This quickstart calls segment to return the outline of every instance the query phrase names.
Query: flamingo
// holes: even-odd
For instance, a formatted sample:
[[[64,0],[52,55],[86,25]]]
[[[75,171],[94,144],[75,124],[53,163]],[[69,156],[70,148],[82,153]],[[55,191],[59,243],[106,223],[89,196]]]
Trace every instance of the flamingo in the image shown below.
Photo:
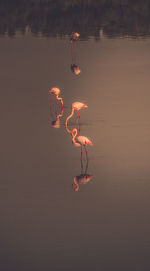
[[[71,39],[70,38],[71,43],[78,40],[80,35],[78,32],[72,32]]]
[[[87,183],[92,179],[93,175],[85,174],[80,174],[79,176],[75,176],[73,182],[75,183],[71,185],[73,186],[72,187],[75,192],[77,192],[79,189],[79,184],[86,184]]]
[[[87,108],[89,107],[85,104],[80,102],[74,102],[72,105],[72,110],[71,114],[67,117],[66,122],[66,128],[69,133],[71,133],[71,132],[68,128],[67,124],[69,119],[73,116],[75,109],[77,112],[77,118],[76,121],[78,126],[78,120],[80,120],[80,116],[79,111],[80,110],[83,108]]]
[[[80,144],[81,148],[81,160],[82,158],[82,152],[83,154],[82,146],[84,146],[86,154],[87,159],[88,161],[88,153],[86,147],[88,145],[93,146],[93,144],[87,137],[83,136],[77,136],[78,133],[76,128],[74,128],[71,132],[72,137],[72,141],[77,147],[77,145],[79,146]]]
[[[62,109],[63,111],[63,99],[60,97],[58,97],[60,93],[60,89],[58,88],[54,88],[56,87],[52,88],[53,89],[49,90],[49,94],[55,94],[56,95],[56,99],[61,101]],[[56,101],[55,99],[55,103],[56,105]],[[52,103],[52,98],[51,101]]]
[[[78,65],[74,64],[71,65],[71,70],[75,75],[79,75],[81,72],[81,71]]]

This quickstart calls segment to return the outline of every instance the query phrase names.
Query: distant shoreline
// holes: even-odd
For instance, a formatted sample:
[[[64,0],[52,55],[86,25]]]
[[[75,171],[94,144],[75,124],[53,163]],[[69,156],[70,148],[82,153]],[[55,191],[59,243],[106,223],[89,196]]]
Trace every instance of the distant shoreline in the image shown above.
[[[111,37],[112,36],[125,36],[127,35],[132,37],[137,36],[137,37],[144,36],[150,32],[150,5],[148,0],[135,0],[137,1],[129,0],[88,0],[88,5],[86,0],[66,0],[62,1],[58,0],[8,0],[1,0],[0,5],[0,34],[1,36],[6,34],[11,37],[15,36],[16,31],[20,31],[24,36],[27,26],[34,35],[40,33],[44,36],[50,37],[59,35],[60,36],[69,35],[74,31],[80,32],[82,38],[87,39],[91,36],[98,40],[100,39],[100,31],[102,30],[105,36]]]

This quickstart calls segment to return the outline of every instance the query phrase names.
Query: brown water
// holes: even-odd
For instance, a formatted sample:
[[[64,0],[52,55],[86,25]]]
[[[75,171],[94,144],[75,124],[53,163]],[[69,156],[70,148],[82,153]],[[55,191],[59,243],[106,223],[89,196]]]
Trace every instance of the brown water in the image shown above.
[[[150,153],[150,79],[149,75],[150,65],[150,39],[110,38],[102,35],[100,43],[91,38],[87,41],[79,40],[72,56],[70,47],[69,38],[61,39],[57,38],[35,37],[29,32],[22,36],[18,32],[13,40],[5,36],[0,38],[0,85],[1,97],[0,101],[1,115],[1,178],[0,187],[1,239],[0,252],[1,258],[0,265],[2,270],[29,270],[33,271],[50,270],[56,271],[61,270],[92,270],[96,271],[123,270],[146,271],[150,270]],[[81,134],[91,139],[94,145],[88,148],[89,154],[89,161],[88,168],[86,173],[93,176],[87,184],[79,184],[79,190],[75,193],[72,185],[75,176],[81,175],[80,148],[75,147],[65,129],[65,119],[71,111],[71,104],[75,101],[85,102],[89,107],[81,111]],[[55,109],[53,108],[53,119],[50,113],[48,90],[55,86],[59,87],[64,101],[64,110],[63,115],[60,119],[60,129],[52,128],[51,122],[55,120]],[[81,70],[81,74],[77,77],[71,72],[72,57],[75,57],[77,63]],[[72,128],[76,125],[74,116],[68,127]],[[86,166],[86,156],[83,159],[84,171]]]

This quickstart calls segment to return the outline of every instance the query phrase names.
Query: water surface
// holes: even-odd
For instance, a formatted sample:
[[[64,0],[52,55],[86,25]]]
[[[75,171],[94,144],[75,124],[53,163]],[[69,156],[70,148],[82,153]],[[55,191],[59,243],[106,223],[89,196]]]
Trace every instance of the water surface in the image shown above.
[[[113,35],[107,35],[104,30],[100,32],[100,41],[96,42],[94,36],[89,32],[87,40],[82,34],[73,52],[76,62],[82,71],[77,77],[71,72],[72,54],[69,39],[69,32],[63,35],[63,39],[58,36],[48,38],[39,32],[36,37],[29,28],[23,35],[17,31],[12,40],[6,32],[0,39],[0,81],[1,99],[0,103],[1,113],[1,180],[0,184],[1,240],[1,258],[0,265],[2,270],[55,270],[93,270],[97,271],[120,270],[148,271],[150,267],[149,259],[150,237],[150,199],[149,195],[150,187],[150,109],[149,105],[150,97],[150,82],[149,77],[150,61],[150,40],[149,35],[145,28],[146,35]],[[89,148],[89,162],[86,174],[93,176],[87,184],[80,184],[77,193],[73,189],[73,178],[81,175],[82,171],[80,157],[80,148],[76,148],[72,143],[71,138],[65,128],[65,119],[71,112],[71,104],[75,101],[85,102],[89,107],[81,111],[81,134],[92,140],[94,146]],[[53,107],[53,118],[50,112],[48,90],[54,86],[60,87],[64,102],[64,110],[59,129],[52,128],[52,123],[55,119],[55,108]],[[75,126],[76,117],[73,117],[69,124],[70,130]],[[86,166],[86,156],[83,160],[84,171]],[[62,109],[58,104],[58,114]]]

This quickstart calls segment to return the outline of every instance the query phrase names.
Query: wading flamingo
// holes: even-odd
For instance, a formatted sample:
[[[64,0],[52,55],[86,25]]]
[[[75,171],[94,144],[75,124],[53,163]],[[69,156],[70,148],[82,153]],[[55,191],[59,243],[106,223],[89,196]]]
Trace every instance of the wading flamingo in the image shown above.
[[[79,189],[80,184],[85,184],[87,183],[92,179],[93,175],[87,173],[88,169],[88,158],[86,162],[85,170],[84,171],[82,156],[80,160],[81,162],[81,174],[74,177],[73,181],[72,188],[76,193]],[[81,145],[78,142],[79,146]]]
[[[55,100],[55,104],[56,106],[56,101],[59,100],[61,101],[62,108],[63,110],[63,99],[60,97],[58,97],[60,93],[60,89],[58,88],[51,88],[53,89],[49,90],[49,94],[55,94],[56,95]],[[51,100],[50,105],[52,102],[52,97]]]
[[[87,160],[88,158],[88,153],[86,147],[86,145],[90,145],[93,146],[93,144],[87,137],[83,136],[77,136],[77,132],[78,133],[76,128],[74,128],[71,132],[72,137],[72,141],[77,147],[77,144],[81,146],[81,160],[82,158],[82,152],[83,154],[82,146],[84,146],[86,154]]]
[[[67,131],[71,133],[71,132],[68,128],[67,124],[69,119],[73,116],[75,109],[77,112],[77,120],[76,118],[77,126],[78,128],[78,121],[80,120],[80,116],[79,111],[80,110],[83,108],[88,108],[88,106],[87,105],[80,102],[74,102],[72,105],[72,110],[71,114],[67,117],[66,121],[65,125],[66,123],[66,127]],[[80,130],[80,127],[79,128]]]

